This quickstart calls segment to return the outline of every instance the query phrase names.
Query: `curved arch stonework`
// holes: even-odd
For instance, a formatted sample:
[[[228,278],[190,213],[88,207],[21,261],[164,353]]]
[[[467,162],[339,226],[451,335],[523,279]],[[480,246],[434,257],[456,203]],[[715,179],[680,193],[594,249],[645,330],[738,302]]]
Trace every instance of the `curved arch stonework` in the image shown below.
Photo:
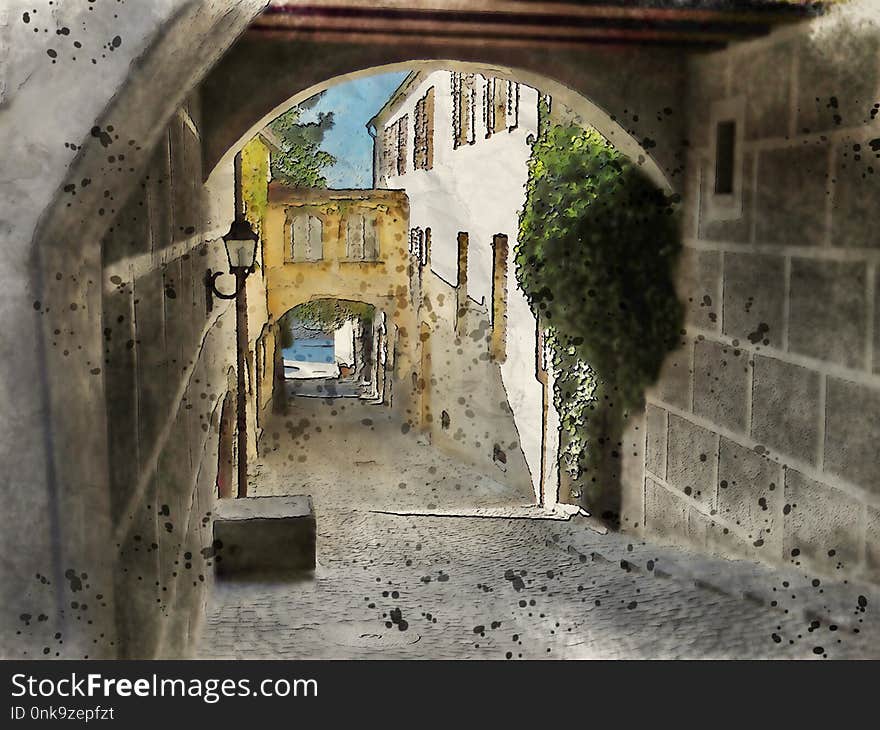
[[[69,192],[62,184],[44,210],[33,238],[32,276],[36,279],[30,301],[39,301],[47,315],[38,325],[40,334],[33,340],[41,345],[47,382],[35,397],[48,399],[50,430],[64,437],[31,439],[33,444],[44,441],[56,452],[49,460],[73,487],[64,491],[79,500],[92,491],[105,492],[106,477],[94,470],[107,461],[103,429],[82,432],[69,422],[69,414],[81,412],[81,403],[98,404],[103,375],[91,373],[102,359],[101,328],[89,321],[89,313],[101,310],[97,283],[104,278],[98,245],[155,158],[155,144],[180,106],[210,109],[199,125],[203,175],[215,169],[223,205],[212,208],[196,234],[214,240],[231,214],[231,191],[219,164],[247,142],[246,135],[265,119],[322,88],[353,76],[421,64],[431,66],[459,66],[520,79],[542,87],[639,161],[661,182],[674,184],[681,167],[682,120],[674,114],[657,122],[656,109],[672,108],[681,96],[683,75],[675,54],[660,49],[621,58],[613,48],[558,49],[551,64],[540,50],[495,48],[473,41],[435,46],[403,41],[397,44],[339,43],[301,40],[286,42],[240,34],[265,3],[243,0],[223,9],[195,3],[169,7],[165,20],[155,19],[162,32],[143,39],[143,48],[130,72],[87,128],[62,133],[67,138],[83,140],[78,153],[63,173]],[[77,364],[64,357],[56,363],[55,331],[62,311],[66,326],[77,332]],[[108,165],[109,152],[124,150],[125,164]],[[77,368],[82,369],[81,388],[71,388],[68,379]],[[657,165],[644,151],[656,145]],[[67,306],[73,301],[88,302],[74,311]],[[56,382],[56,373],[65,372],[65,382]],[[94,422],[101,422],[104,416],[95,410]]]
[[[684,120],[680,105],[684,81],[683,67],[675,54],[663,49],[647,49],[636,57],[613,48],[558,49],[549,61],[546,53],[533,49],[499,47],[486,44],[430,45],[402,42],[393,44],[352,43],[343,45],[310,41],[279,41],[252,33],[244,35],[206,78],[202,87],[202,102],[219,111],[210,118],[203,140],[207,175],[218,164],[224,163],[270,120],[290,107],[335,84],[367,75],[400,70],[452,69],[516,80],[537,88],[568,108],[576,121],[595,127],[625,154],[645,167],[646,172],[662,186],[678,189],[684,163]],[[229,89],[248,89],[246,94],[229,93]],[[258,87],[247,79],[260,78]]]

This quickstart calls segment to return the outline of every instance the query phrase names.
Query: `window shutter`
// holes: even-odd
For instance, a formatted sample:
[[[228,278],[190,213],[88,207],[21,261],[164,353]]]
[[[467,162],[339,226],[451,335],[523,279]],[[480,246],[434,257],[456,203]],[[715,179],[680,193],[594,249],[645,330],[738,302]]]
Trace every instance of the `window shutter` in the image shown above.
[[[461,138],[461,120],[462,116],[461,107],[461,74],[455,72],[451,72],[450,80],[453,104],[452,114],[453,142],[453,147],[458,148]]]
[[[434,120],[435,94],[434,87],[431,87],[426,94],[424,116],[425,114],[425,145],[426,149],[425,156],[425,169],[433,169],[434,147]]]
[[[307,260],[308,254],[308,217],[302,214],[297,214],[292,221],[291,230],[292,243],[291,250],[291,259],[297,262]]]
[[[424,148],[424,131],[423,127],[425,107],[425,100],[423,96],[416,104],[414,114],[414,131],[413,154],[413,164],[414,170],[424,169],[424,158],[423,154]]]
[[[507,89],[507,108],[506,121],[509,129],[513,129],[517,127],[518,123],[519,106],[520,90],[520,86],[518,82],[508,82]]]
[[[374,261],[378,259],[379,255],[378,247],[377,226],[377,221],[375,217],[364,218],[363,238],[364,260]]]
[[[474,126],[475,78],[474,74],[466,74],[455,73],[452,78],[453,92],[453,115],[454,147],[474,142]]]
[[[502,79],[495,79],[493,89],[494,94],[493,127],[494,132],[502,131],[507,127],[506,114],[509,99],[510,83]]]
[[[459,131],[459,144],[467,144],[474,141],[474,120],[475,78],[474,74],[466,74],[461,78],[459,88],[459,112],[460,116]]]
[[[397,131],[396,124],[385,128],[383,134],[383,141],[381,165],[382,176],[388,176],[392,174],[392,163],[394,160],[394,154]]]
[[[405,174],[406,170],[408,136],[408,115],[404,114],[398,121],[397,126],[397,140],[398,144],[397,155],[397,174],[401,175]]]
[[[347,245],[347,258],[351,260],[363,260],[364,256],[364,220],[362,215],[358,214],[354,214],[349,217],[347,223],[347,235],[346,239]]]
[[[309,216],[308,245],[308,258],[312,261],[319,261],[323,259],[323,224],[321,219],[315,216]]]
[[[414,169],[428,170],[433,168],[434,98],[434,87],[432,87],[416,102],[414,117],[414,128],[413,157]]]

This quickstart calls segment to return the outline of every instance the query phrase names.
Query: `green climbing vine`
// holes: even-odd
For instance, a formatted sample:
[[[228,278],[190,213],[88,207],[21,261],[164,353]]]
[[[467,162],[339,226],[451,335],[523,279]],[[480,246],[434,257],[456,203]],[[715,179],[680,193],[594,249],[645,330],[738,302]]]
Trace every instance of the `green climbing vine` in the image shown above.
[[[371,320],[374,313],[374,306],[363,302],[332,299],[320,299],[301,304],[288,311],[280,320],[280,336],[281,348],[287,348],[293,345],[293,338],[290,325],[293,321],[309,329],[329,332],[338,329],[348,320],[354,319]]]
[[[570,477],[576,480],[584,470],[588,444],[588,438],[583,426],[586,414],[595,402],[596,380],[595,372],[589,364],[579,358],[577,348],[570,344],[563,346],[555,329],[549,328],[544,335],[550,352],[552,369],[555,374],[553,396],[564,437],[561,442],[560,457],[563,466]]]
[[[595,130],[555,124],[545,122],[532,146],[525,204],[520,216],[515,273],[534,313],[545,329],[555,378],[554,402],[561,419],[563,460],[567,471],[575,480],[599,460],[600,444],[608,441],[609,420],[641,403],[645,387],[656,380],[665,355],[675,347],[682,324],[682,308],[676,297],[673,274],[681,244],[673,196],[667,195]]]
[[[270,163],[269,158],[269,150],[259,137],[255,137],[241,150],[242,190],[242,196],[247,218],[257,232],[261,234],[263,218],[268,204],[268,190],[267,183]]]

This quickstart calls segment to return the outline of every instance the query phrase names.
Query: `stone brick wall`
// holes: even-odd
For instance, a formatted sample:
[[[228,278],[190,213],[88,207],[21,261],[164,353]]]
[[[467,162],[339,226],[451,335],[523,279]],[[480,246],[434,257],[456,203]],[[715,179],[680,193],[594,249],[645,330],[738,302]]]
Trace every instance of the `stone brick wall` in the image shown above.
[[[117,634],[126,640],[118,649],[122,657],[184,656],[203,613],[204,593],[210,581],[211,512],[216,475],[220,404],[227,389],[234,384],[234,315],[228,302],[216,300],[213,312],[207,313],[203,280],[206,267],[226,270],[224,247],[216,239],[227,220],[214,215],[202,185],[198,103],[195,97],[177,113],[157,146],[147,174],[116,217],[103,243],[103,321],[113,536],[118,565],[114,575],[116,594],[126,598],[116,603]]]
[[[667,362],[661,380],[649,394],[646,418],[645,526],[648,532],[722,553],[803,565],[814,571],[880,579],[880,349],[877,284],[880,238],[876,229],[880,182],[879,75],[880,27],[857,2],[820,20],[781,30],[768,37],[690,59],[686,111],[690,120],[684,251],[678,286],[688,314],[680,349]],[[741,132],[735,161],[741,172],[741,213],[720,215],[714,210],[713,117],[723,108],[732,109]]]
[[[0,563],[0,656],[13,657],[113,658],[119,653],[115,627],[115,548],[108,483],[108,432],[105,412],[102,249],[101,241],[133,188],[144,176],[147,157],[176,108],[263,5],[265,0],[230,0],[222,4],[174,0],[146,3],[41,3],[39,11],[19,0],[10,0],[6,25],[0,125],[5,142],[0,199],[0,233],[4,254],[0,263],[0,307],[5,315],[0,344],[0,383],[6,416],[0,444],[4,505],[0,535],[4,555],[13,557]],[[61,34],[61,28],[75,28],[80,46],[100,48],[117,35],[123,42],[91,62]]]

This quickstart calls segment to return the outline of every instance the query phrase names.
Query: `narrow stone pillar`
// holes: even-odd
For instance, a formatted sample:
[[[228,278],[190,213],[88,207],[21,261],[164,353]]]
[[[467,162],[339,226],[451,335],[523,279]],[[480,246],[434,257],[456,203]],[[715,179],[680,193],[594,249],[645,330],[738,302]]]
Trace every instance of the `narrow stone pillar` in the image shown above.
[[[457,238],[457,276],[456,299],[456,332],[460,337],[464,332],[466,323],[468,288],[468,254],[469,234],[465,232],[459,232]]]

